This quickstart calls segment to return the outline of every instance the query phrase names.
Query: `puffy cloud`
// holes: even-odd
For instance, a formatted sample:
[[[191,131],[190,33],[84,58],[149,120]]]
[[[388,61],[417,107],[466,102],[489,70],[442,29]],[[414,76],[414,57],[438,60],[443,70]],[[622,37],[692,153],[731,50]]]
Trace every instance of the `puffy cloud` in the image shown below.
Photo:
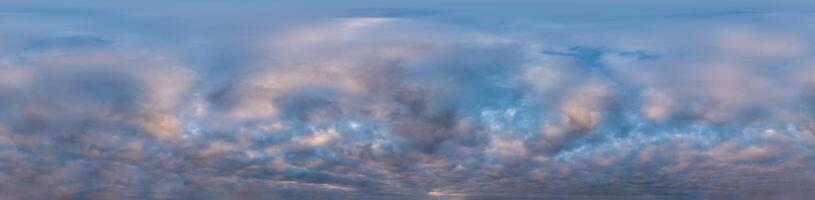
[[[670,117],[671,113],[674,111],[672,105],[674,104],[674,100],[666,92],[651,88],[652,89],[646,89],[642,94],[643,101],[641,108],[641,112],[643,116],[652,121],[657,122],[664,120]]]
[[[179,65],[160,57],[118,47],[83,48],[68,50],[60,48],[54,49],[47,47],[40,50],[31,50],[24,56],[16,59],[15,64],[21,67],[9,67],[11,75],[20,75],[16,78],[29,80],[17,84],[24,84],[10,89],[18,89],[9,94],[19,106],[11,108],[23,114],[27,121],[35,120],[45,124],[39,126],[67,121],[82,120],[100,121],[119,120],[131,121],[146,133],[163,139],[177,138],[181,132],[178,109],[178,105],[194,75]],[[20,126],[24,124],[13,124]]]
[[[578,130],[590,129],[596,127],[603,120],[604,110],[611,101],[609,98],[611,92],[605,86],[597,83],[590,83],[585,85],[579,86],[564,99],[561,108],[562,115],[565,115],[566,121]]]

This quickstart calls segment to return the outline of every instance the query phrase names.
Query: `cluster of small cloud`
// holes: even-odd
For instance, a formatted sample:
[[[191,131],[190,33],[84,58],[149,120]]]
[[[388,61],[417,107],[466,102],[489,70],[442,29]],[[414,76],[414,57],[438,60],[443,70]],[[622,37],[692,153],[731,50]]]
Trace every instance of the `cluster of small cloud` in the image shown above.
[[[605,23],[547,24],[521,24],[509,31],[484,30],[478,25],[457,25],[446,17],[349,17],[309,19],[250,31],[242,30],[211,36],[242,39],[206,41],[198,38],[176,42],[180,47],[161,43],[187,33],[179,29],[164,38],[146,33],[99,27],[85,19],[44,27],[36,26],[42,16],[10,15],[19,19],[0,35],[0,199],[51,199],[56,198],[103,199],[142,198],[159,199],[343,199],[469,199],[562,197],[566,196],[601,197],[793,199],[814,195],[815,176],[815,38],[808,36],[815,18],[804,14],[760,14],[693,17]]]

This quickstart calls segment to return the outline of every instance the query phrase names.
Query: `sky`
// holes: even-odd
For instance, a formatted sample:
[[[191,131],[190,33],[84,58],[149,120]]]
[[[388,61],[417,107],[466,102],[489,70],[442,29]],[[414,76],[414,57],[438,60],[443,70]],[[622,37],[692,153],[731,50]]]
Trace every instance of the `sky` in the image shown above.
[[[381,199],[482,200],[505,199],[806,199],[815,195],[815,66],[815,1],[655,1],[651,0],[437,1],[161,1],[153,0],[134,2],[93,0],[55,1],[0,1],[0,199]]]

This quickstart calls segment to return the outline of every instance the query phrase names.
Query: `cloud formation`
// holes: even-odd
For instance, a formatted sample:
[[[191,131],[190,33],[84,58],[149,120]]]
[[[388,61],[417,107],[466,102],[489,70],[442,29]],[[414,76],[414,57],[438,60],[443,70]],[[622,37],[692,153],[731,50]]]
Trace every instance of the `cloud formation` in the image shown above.
[[[279,7],[325,12],[312,15],[284,12],[266,15],[251,9],[243,13],[215,9],[208,2],[183,14],[136,4],[127,12],[121,6],[102,4],[96,7],[45,6],[19,3],[0,11],[11,28],[0,30],[0,199],[326,199],[530,199],[543,198],[800,199],[814,194],[809,189],[815,182],[815,39],[806,34],[813,31],[811,14],[774,8],[757,13],[721,12],[625,15],[613,10],[593,18],[560,19],[556,16],[575,17],[573,13],[538,15],[523,6],[485,8],[396,4],[392,7],[352,6],[334,9],[280,2]],[[581,10],[584,4],[552,3]]]

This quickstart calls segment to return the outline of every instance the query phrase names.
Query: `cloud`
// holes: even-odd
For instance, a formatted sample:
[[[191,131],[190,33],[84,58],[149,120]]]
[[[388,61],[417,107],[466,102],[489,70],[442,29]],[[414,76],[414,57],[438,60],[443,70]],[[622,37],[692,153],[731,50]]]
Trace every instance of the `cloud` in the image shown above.
[[[24,3],[11,8],[28,14],[11,16],[11,27],[0,33],[0,199],[96,198],[243,199],[269,198],[290,199],[338,198],[361,199],[471,199],[540,198],[570,196],[684,199],[689,198],[797,198],[812,194],[804,187],[813,184],[814,113],[811,109],[815,89],[811,29],[809,14],[767,12],[684,16],[628,16],[615,13],[600,13],[612,20],[586,18],[566,20],[526,13],[519,7],[496,8],[452,7],[450,11],[422,12],[424,6],[385,16],[350,6],[335,11],[291,3],[280,6],[323,11],[312,15],[283,14],[263,17],[251,9],[243,13],[210,9],[211,2],[184,14],[159,10],[148,12],[141,5],[128,12],[89,12],[96,9],[119,11],[119,6],[106,4],[96,8],[61,7],[66,13],[29,10]],[[497,11],[511,8],[521,13]]]

